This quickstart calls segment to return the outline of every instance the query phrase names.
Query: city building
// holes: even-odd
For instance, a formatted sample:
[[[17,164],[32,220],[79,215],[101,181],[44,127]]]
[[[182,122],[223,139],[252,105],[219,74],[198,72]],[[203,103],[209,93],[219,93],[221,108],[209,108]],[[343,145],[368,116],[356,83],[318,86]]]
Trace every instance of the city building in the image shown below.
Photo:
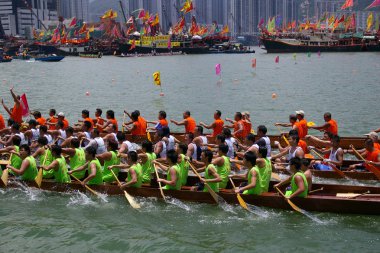
[[[89,0],[57,0],[58,10],[58,15],[63,17],[67,19],[74,17],[75,17],[79,20],[88,21],[90,20],[89,13]]]

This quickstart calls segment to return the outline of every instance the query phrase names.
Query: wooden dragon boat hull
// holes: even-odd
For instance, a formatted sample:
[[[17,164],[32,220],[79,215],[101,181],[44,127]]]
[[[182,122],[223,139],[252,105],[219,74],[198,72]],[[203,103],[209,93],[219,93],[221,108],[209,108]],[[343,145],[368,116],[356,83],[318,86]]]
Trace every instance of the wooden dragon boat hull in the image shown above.
[[[291,200],[301,208],[308,211],[344,213],[366,214],[380,215],[380,188],[374,187],[352,186],[339,185],[313,184],[313,189],[318,189],[323,187],[323,190],[310,195],[306,198],[295,198]],[[243,199],[249,204],[259,206],[280,209],[291,210],[291,208],[285,200],[275,192],[270,192],[260,195],[242,195]],[[210,194],[206,192],[197,192],[186,190],[164,190],[165,195],[185,201],[204,203],[215,203]],[[41,189],[50,191],[61,192],[66,192],[74,190],[85,191],[83,186],[75,182],[62,184],[56,183],[52,180],[44,180],[41,185]],[[133,196],[161,198],[160,192],[158,188],[145,186],[140,188],[127,188],[128,193]],[[93,190],[110,195],[124,195],[123,191],[115,184],[104,184],[102,185],[90,185]],[[227,203],[234,204],[238,204],[237,195],[227,190],[218,193]],[[355,198],[336,197],[336,193],[357,193],[362,194],[370,190],[370,195],[362,195]],[[7,187],[19,187],[14,181],[10,181]],[[24,182],[31,187],[35,187],[35,182]]]

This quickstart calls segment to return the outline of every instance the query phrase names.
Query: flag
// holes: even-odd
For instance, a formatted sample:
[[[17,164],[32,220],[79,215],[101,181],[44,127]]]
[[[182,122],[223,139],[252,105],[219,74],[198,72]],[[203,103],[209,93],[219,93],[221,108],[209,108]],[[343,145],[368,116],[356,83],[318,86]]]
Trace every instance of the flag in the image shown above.
[[[256,68],[256,58],[255,58],[253,59],[252,60],[252,68]]]
[[[153,21],[151,25],[154,26],[158,25],[159,23],[159,15],[160,14],[156,13],[155,18]]]
[[[73,27],[76,26],[77,22],[76,18],[74,17],[71,22],[70,21],[69,27]]]
[[[143,8],[139,13],[138,18],[139,19],[141,19],[145,17],[145,12]]]
[[[80,27],[79,34],[82,34],[86,32],[87,28],[87,24],[85,22],[81,28]]]
[[[371,29],[373,22],[373,13],[371,12],[368,17],[367,20],[367,31]]]
[[[168,49],[171,49],[171,40],[169,36],[167,44],[168,46],[167,45]]]
[[[307,20],[305,26],[305,30],[308,30],[310,27],[310,22],[311,21]]]
[[[275,61],[275,63],[279,63],[279,56],[276,56]]]
[[[282,24],[282,17],[283,16],[280,15],[276,16],[275,21],[275,27],[280,28]]]
[[[328,20],[328,24],[330,27],[331,23],[332,25],[335,19],[334,15],[332,15]]]
[[[42,37],[45,35],[44,32],[45,31],[41,31],[39,35],[37,36]]]
[[[95,30],[94,24],[89,30],[89,32],[94,32]]]
[[[130,51],[136,48],[136,41],[134,40],[133,39],[130,47],[128,51]]]
[[[29,116],[29,108],[28,103],[25,92],[24,94],[22,94],[20,98],[21,99],[20,103],[21,101],[22,115],[24,117]]]
[[[296,28],[296,21],[294,21],[296,20],[292,21],[291,28],[294,29]]]
[[[146,21],[147,20],[150,18],[150,15],[148,10],[146,13],[145,11],[145,15],[142,19]]]
[[[356,20],[355,13],[352,14],[351,25],[350,24],[351,28],[356,28]]]
[[[225,34],[229,32],[229,28],[227,24],[225,27],[224,25],[222,32],[221,30],[221,34]]]
[[[346,0],[346,2],[342,5],[341,10],[343,10],[350,7],[353,7],[354,3],[353,0]]]
[[[102,16],[102,20],[103,19],[111,18],[112,19],[117,17],[118,16],[117,12],[112,10],[113,9],[109,9],[109,10],[105,12],[106,13]]]
[[[116,38],[120,38],[121,36],[121,35],[118,29],[116,24],[115,24],[111,32],[112,36],[114,36]]]
[[[264,18],[261,18],[259,23],[258,26],[258,27],[262,27],[264,23]]]
[[[217,64],[216,63],[215,68],[216,75],[221,75],[221,64]]]
[[[193,10],[194,8],[193,9],[193,4],[191,0],[186,0],[183,7],[180,11],[185,13],[186,14]]]
[[[89,40],[90,38],[90,31],[87,31],[86,36],[86,40]]]
[[[325,22],[327,19],[327,13],[326,11],[320,20],[320,22]]]
[[[126,23],[129,24],[133,24],[134,23],[133,16],[131,16]]]
[[[155,85],[160,86],[161,86],[160,73],[161,72],[154,72],[153,75],[153,80]]]
[[[380,0],[375,0],[367,7],[365,8],[368,9],[380,6]]]
[[[33,26],[33,31],[32,29],[34,39],[38,39],[38,36],[36,31],[34,27]]]

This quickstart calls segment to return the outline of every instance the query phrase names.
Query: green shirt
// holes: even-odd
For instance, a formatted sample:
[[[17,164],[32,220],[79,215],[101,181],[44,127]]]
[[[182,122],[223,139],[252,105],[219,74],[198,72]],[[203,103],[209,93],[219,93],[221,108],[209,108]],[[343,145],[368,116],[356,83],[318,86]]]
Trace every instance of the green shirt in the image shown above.
[[[292,177],[291,182],[291,190],[286,191],[286,196],[291,196],[294,192],[298,190],[298,187],[295,181],[295,177],[298,175],[302,177],[304,184],[305,190],[296,197],[303,197],[303,198],[307,197],[308,193],[308,183],[306,177],[303,172],[298,172]]]
[[[11,154],[11,160],[10,158],[11,166],[17,169],[20,169],[22,163],[22,159],[17,155]],[[19,153],[19,146],[14,145],[14,148],[17,153]],[[9,173],[13,175],[15,175],[15,173],[11,170],[9,170]]]
[[[39,157],[40,165],[47,166],[51,164],[53,160],[54,160],[50,149],[45,149],[45,152],[41,155]],[[43,170],[43,178],[47,179],[55,177],[54,176],[54,170],[50,169],[52,170],[45,171],[47,170]]]
[[[262,192],[268,192],[269,188],[269,184],[271,179],[272,169],[272,165],[270,160],[266,158],[262,158],[265,160],[265,167],[261,168],[259,168],[260,180],[260,181]]]
[[[230,172],[230,162],[228,157],[224,156],[221,157],[224,159],[224,164],[221,166],[215,166],[217,170],[217,172],[220,176],[222,180],[223,181],[219,183],[219,188],[223,188],[222,189],[226,188],[228,181],[228,176]]]
[[[145,183],[150,183],[151,181],[151,176],[153,172],[154,174],[154,168],[152,162],[155,158],[156,160],[156,154],[154,153],[146,153],[147,157],[147,161],[143,164],[141,165],[142,167],[142,182]]]
[[[211,174],[209,172],[209,168],[212,167],[216,168],[212,165],[214,164],[210,164],[206,167],[205,172],[205,179],[214,179],[215,177]],[[211,183],[207,183],[214,192],[219,192],[219,182],[209,182]],[[208,189],[205,187],[203,191],[206,192],[208,192]]]
[[[262,192],[262,188],[260,182],[261,182],[261,178],[259,170],[256,165],[255,167],[251,168],[251,169],[248,173],[248,184],[251,184],[252,182],[252,171],[255,171],[256,173],[256,182],[255,187],[252,188],[244,191],[243,194],[249,194],[260,195]]]
[[[106,160],[104,161],[103,172],[103,181],[109,183],[113,182],[116,180],[114,176],[110,170],[108,168],[109,166],[116,165],[120,164],[120,158],[118,158],[116,152],[114,151],[110,151],[111,155],[111,159],[110,160]],[[118,168],[113,168],[112,171],[116,174],[114,175],[118,176],[120,169]]]
[[[186,156],[184,154],[180,154],[182,160],[178,165],[180,169],[181,177],[181,185],[184,186],[186,185],[187,181],[188,174],[189,168],[189,164],[185,159]]]
[[[141,187],[142,183],[143,176],[142,175],[142,166],[138,163],[130,167],[130,171],[133,170],[135,171],[137,178],[137,182],[134,184],[129,186],[137,188]],[[127,178],[128,182],[132,180],[131,174],[129,172]]]
[[[98,159],[96,157],[95,159],[91,161],[88,165],[88,174],[91,174],[91,164],[95,164],[96,166],[96,174],[94,178],[89,181],[88,182],[89,185],[98,185],[103,183],[102,176],[102,168]]]
[[[71,182],[69,175],[67,173],[68,171],[66,161],[64,157],[61,157],[56,159],[59,165],[58,170],[53,170],[54,174],[55,181],[59,183],[67,183]]]
[[[176,185],[174,186],[169,185],[165,185],[164,189],[169,190],[180,190],[181,188],[181,179],[180,175],[181,175],[180,169],[178,165],[178,164],[175,165],[171,167],[172,168],[174,168],[176,173],[177,180],[176,181]],[[167,174],[167,180],[170,181],[171,181],[171,176],[170,169],[169,170]]]
[[[75,149],[75,154],[70,159],[70,170],[73,170],[85,164],[86,162],[85,158],[85,154],[84,149],[78,148]],[[73,175],[79,179],[83,179],[85,175],[86,170],[81,170],[83,171],[74,172]]]
[[[26,157],[28,158],[24,158],[29,161],[29,165],[21,176],[21,179],[25,181],[31,181],[35,180],[36,177],[38,172],[37,169],[36,161],[34,157],[30,156]]]

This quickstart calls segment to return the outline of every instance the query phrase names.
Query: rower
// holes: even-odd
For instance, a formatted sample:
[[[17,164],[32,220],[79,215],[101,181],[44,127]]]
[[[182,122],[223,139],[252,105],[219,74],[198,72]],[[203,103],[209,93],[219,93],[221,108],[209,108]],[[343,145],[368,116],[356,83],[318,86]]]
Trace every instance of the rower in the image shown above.
[[[58,121],[58,118],[56,116],[56,110],[54,109],[50,109],[49,112],[49,117],[46,122],[46,125],[48,125],[48,130],[54,130],[56,129],[56,125]]]
[[[141,135],[144,136],[146,135],[147,129],[147,120],[146,122],[145,118],[142,117],[139,110],[135,110],[135,111],[138,116],[138,121],[140,122],[141,128]]]
[[[294,197],[301,197],[306,198],[308,194],[309,185],[305,175],[304,174],[301,170],[301,159],[297,157],[293,157],[289,162],[290,166],[290,169],[293,174],[292,176],[285,180],[273,186],[278,188],[282,186],[291,183],[290,188],[286,191],[285,195],[287,199],[290,199]]]
[[[242,118],[243,117],[241,113],[240,112],[236,112],[234,117],[234,121],[228,118],[226,118],[226,122],[227,121],[233,124],[234,125],[227,125],[224,127],[228,128],[232,128],[235,130],[232,132],[232,136],[239,139],[240,141],[244,140],[245,136],[244,129],[244,124]]]
[[[175,145],[176,143],[180,143],[180,141],[174,137],[174,136],[170,134],[170,129],[167,127],[165,126],[161,128],[163,132],[164,136],[163,140],[164,140],[166,144],[167,150],[173,150],[175,149]]]
[[[95,148],[96,149],[96,153],[97,155],[105,153],[107,150],[103,138],[99,136],[99,130],[97,129],[93,129],[91,133],[91,139],[89,139],[89,143],[84,147],[84,151],[85,150],[90,147],[90,146]]]
[[[118,139],[117,134],[119,133],[117,130],[117,126],[113,124],[109,124],[103,131],[102,129],[103,133],[101,134],[99,132],[99,136],[100,135],[105,135],[102,137],[105,142],[112,140],[118,142]],[[121,131],[120,133],[122,133]]]
[[[31,155],[35,158],[39,157],[38,158],[39,162],[39,165],[43,166],[47,166],[50,165],[53,160],[53,157],[51,151],[48,147],[48,141],[46,137],[42,136],[43,137],[39,137],[37,141],[38,145],[39,148]],[[44,170],[43,173],[43,178],[47,179],[55,177],[54,176],[54,171],[52,170],[46,171],[48,170]]]
[[[46,125],[41,125],[39,128],[39,136],[42,137],[46,137],[46,138],[48,142],[47,144],[51,144],[53,141],[53,139],[51,135],[49,133],[48,135],[48,130]]]
[[[28,145],[24,144],[25,145],[21,145],[19,150],[19,154],[14,153],[14,157],[15,156],[19,155],[22,160],[23,160],[19,170],[11,165],[7,165],[8,170],[9,169],[16,174],[21,176],[21,179],[25,181],[34,181],[37,175],[37,168],[36,161],[32,155],[31,157],[31,151]]]
[[[40,126],[45,125],[46,125],[46,119],[42,117],[41,112],[37,111],[34,111],[32,114]]]
[[[289,138],[289,142],[290,146],[286,147],[284,150],[277,154],[272,156],[271,158],[272,160],[280,158],[286,155],[287,155],[286,160],[286,161],[290,161],[292,158],[297,157],[301,159],[304,158],[304,152],[301,147],[298,146],[299,138],[299,136],[297,135],[290,135]]]
[[[208,188],[204,187],[204,183],[207,183],[214,192],[219,192],[219,183],[222,182],[222,178],[220,176],[217,172],[217,170],[213,164],[212,163],[213,155],[212,151],[208,150],[203,150],[201,156],[201,160],[204,164],[205,165],[204,169],[205,173],[204,174],[204,178],[201,178],[201,180],[202,184],[197,187],[197,191],[199,191],[203,190],[203,192],[208,192]]]
[[[324,115],[325,124],[320,126],[314,126],[308,127],[314,129],[321,131],[325,131],[333,134],[334,135],[338,135],[338,126],[337,122],[333,119],[331,113],[327,112]]]
[[[24,133],[20,132],[20,125],[17,123],[13,123],[11,126],[11,128],[6,128],[2,130],[1,129],[1,133],[9,133],[11,134],[9,138],[5,142],[1,140],[0,139],[0,143],[6,146],[10,145],[12,143],[12,139],[16,136],[19,136],[21,140],[21,141],[20,145],[27,144],[28,144],[28,142],[25,137]]]
[[[257,155],[258,153],[259,145],[255,143],[255,135],[251,133],[250,133],[246,136],[245,140],[245,144],[239,144],[239,147],[244,151],[242,152],[236,152],[237,156],[239,157],[243,157],[245,153],[250,151],[255,153]]]
[[[147,129],[149,130],[158,130],[163,128],[164,127],[168,127],[168,121],[166,119],[167,116],[165,111],[159,111],[158,116],[158,121],[147,121],[148,124],[153,124],[156,126],[149,128]]]
[[[304,117],[304,113],[305,114],[303,110],[298,110],[300,111],[296,111],[296,115],[299,123],[299,126],[303,131],[302,130],[303,136],[300,135],[300,139],[302,139],[308,134],[308,130],[307,121]]]
[[[53,145],[51,149],[51,153],[53,158],[54,158],[53,162],[49,165],[42,165],[41,168],[45,171],[53,171],[54,178],[57,183],[67,183],[71,182],[69,175],[67,174],[68,172],[67,165],[65,159],[61,154],[62,150],[60,146],[58,145]]]
[[[63,141],[60,145],[61,147],[65,147],[70,146],[70,143],[72,139],[78,139],[77,136],[74,136],[74,129],[70,126],[65,129],[66,139],[65,137]],[[60,138],[63,136],[57,138],[63,139],[64,138]],[[64,123],[65,122],[59,121],[60,122]]]
[[[90,139],[91,139],[91,123],[88,121],[84,121],[82,127],[82,132],[78,132],[77,135],[78,138],[83,141],[84,145],[86,145],[88,144]]]
[[[67,119],[65,118],[65,114],[63,112],[59,112],[57,116],[58,117],[58,121],[62,121],[64,124],[64,128],[62,129],[66,130],[69,126],[69,123]]]
[[[5,123],[3,115],[0,113],[0,130],[5,129],[6,125],[5,127]]]
[[[292,129],[297,131],[299,136],[300,136],[300,139],[305,137],[304,131],[303,127],[304,128],[301,123],[297,121],[297,116],[293,114],[292,114],[290,115],[289,116],[289,122],[291,123],[275,123],[275,126],[290,127],[292,127]]]
[[[146,184],[150,184],[151,182],[152,174],[154,171],[153,165],[152,161],[156,159],[156,155],[153,151],[153,146],[152,142],[146,140],[142,142],[142,153],[138,154],[138,158],[141,160],[142,172],[142,183]]]
[[[187,182],[189,167],[190,166],[188,162],[189,158],[186,156],[188,147],[187,145],[183,143],[180,143],[175,145],[175,150],[179,155],[178,161],[178,165],[180,169],[181,179],[181,185],[184,186],[188,183]]]
[[[202,122],[200,122],[200,126],[202,126],[206,128],[207,129],[213,129],[212,137],[216,137],[218,135],[222,133],[224,122],[221,118],[222,113],[221,112],[220,110],[216,110],[216,111],[214,114],[214,121],[212,124],[208,125]]]
[[[4,103],[3,98],[2,100],[2,104],[4,108],[7,112],[12,120],[16,123],[21,124],[22,122],[22,108],[20,98],[20,96],[15,94],[12,87],[10,90],[12,96],[14,101],[14,105],[11,112],[8,108]]]
[[[298,143],[298,146],[301,147],[305,155],[305,157],[310,158],[315,158],[311,155],[310,154],[309,149],[307,143],[303,140],[300,139]],[[287,148],[288,147],[282,147],[280,143],[277,141],[275,141],[274,144],[277,145],[278,148],[280,152],[281,152]],[[298,135],[298,131],[293,129],[289,131],[288,136],[293,135]]]
[[[267,134],[267,130],[266,126],[262,125],[259,125],[257,128],[257,138],[258,140],[254,143],[257,144],[259,146],[265,146],[267,149],[267,157],[271,157],[271,143],[270,138],[265,134]]]
[[[301,169],[305,176],[307,180],[308,184],[308,191],[310,192],[312,189],[312,172],[310,168],[311,161],[308,159],[307,159],[303,158],[305,159],[301,159]]]
[[[351,170],[356,170],[365,168],[365,169],[369,170],[370,165],[375,166],[379,171],[380,169],[380,150],[375,149],[374,147],[374,143],[372,139],[366,139],[365,143],[365,147],[366,151],[364,155],[363,154],[363,158],[365,158],[364,165],[363,163],[350,165],[348,169]],[[351,147],[352,149],[352,144]]]
[[[121,154],[128,154],[129,151],[136,151],[136,149],[134,145],[133,145],[134,143],[129,142],[131,141],[126,140],[126,135],[124,133],[120,132],[119,131],[116,135],[117,141],[118,139],[119,147],[118,153]]]
[[[102,114],[102,110],[99,108],[97,108],[94,113],[95,117],[93,120],[94,124],[95,124],[95,128],[99,130],[100,133],[104,132],[103,131],[104,120],[101,116]]]
[[[79,139],[77,138],[72,138],[70,141],[70,148],[63,148],[62,151],[63,154],[67,154],[69,156],[69,160],[70,170],[74,170],[86,164],[86,161],[84,149],[83,149],[79,147],[80,143]],[[72,174],[79,179],[83,179],[85,175],[86,170],[84,170],[76,172]]]
[[[111,125],[111,124],[115,126],[116,132],[118,131],[118,124],[117,120],[116,120],[114,115],[115,115],[113,110],[108,110],[106,113],[106,118],[107,120],[104,124],[104,120],[97,123],[97,127],[102,128],[100,129],[105,130],[107,126]],[[103,121],[103,125],[102,123]]]
[[[172,150],[167,152],[166,156],[166,160],[169,166],[167,174],[167,179],[163,179],[161,178],[157,179],[157,182],[165,183],[165,187],[162,189],[171,190],[180,190],[181,188],[181,173],[180,168],[177,163],[178,161],[178,157],[179,157],[176,151]],[[161,164],[159,164],[159,167],[161,167]]]
[[[186,135],[186,139],[185,137],[188,146],[187,147],[187,151],[186,156],[190,158],[193,161],[200,160],[200,155],[201,149],[199,148],[198,150],[198,146],[194,141],[194,135],[193,133],[189,133],[187,134]]]
[[[96,158],[103,162],[103,182],[110,183],[114,182],[115,178],[112,173],[108,168],[109,166],[116,165],[120,164],[120,159],[117,155],[118,145],[118,143],[114,140],[108,142],[108,147],[106,152],[99,154],[96,155]],[[119,173],[119,169],[116,168],[111,170],[116,174],[117,177]],[[94,131],[99,131],[96,129],[94,129]]]
[[[224,128],[223,130],[223,134],[225,137],[225,142],[228,147],[227,156],[232,159],[236,158],[235,157],[235,153],[237,149],[237,145],[238,145],[236,140],[231,134],[231,130],[227,128]]]
[[[132,136],[145,136],[146,134],[147,133],[143,132],[143,128],[140,121],[139,120],[139,116],[137,112],[135,110],[131,115],[132,123],[132,127],[130,128],[126,128],[126,131],[131,133]],[[128,124],[123,124],[126,126],[130,123],[126,123]]]
[[[67,137],[66,132],[67,131],[63,130],[64,125],[62,121],[58,121],[56,125],[55,130],[48,130],[47,133],[52,136],[54,137],[55,141],[57,141],[57,144],[61,146],[61,145]]]
[[[129,153],[128,151],[128,163],[129,165],[124,167],[130,168],[129,169],[128,176],[126,180],[126,183],[121,184],[121,188],[124,189],[128,187],[140,188],[142,184],[143,180],[143,175],[142,168],[141,164],[137,162],[138,158],[138,154],[134,151],[130,151]]]
[[[379,136],[377,132],[370,132],[370,133],[365,135],[369,136],[367,137],[373,140],[374,144],[374,148],[380,150]]]
[[[155,136],[156,141],[157,141],[154,147],[154,153],[156,154],[157,158],[166,158],[167,149],[165,139],[164,141],[164,137],[165,137],[162,129],[156,131]]]
[[[33,119],[30,119],[28,123],[29,125],[29,130],[25,131],[24,134],[25,137],[28,138],[29,142],[31,143],[37,141],[40,135],[39,130],[35,127],[37,127],[37,121]]]
[[[185,133],[194,133],[196,125],[196,121],[190,116],[190,111],[185,111],[183,114],[183,120],[179,122],[174,120],[171,120],[171,122],[178,126],[182,125],[185,126]]]
[[[207,138],[203,133],[203,127],[201,126],[196,126],[196,128],[194,136],[194,144],[195,142],[198,148],[199,154],[199,160],[200,158],[200,154],[202,150],[207,149],[207,146],[208,142]]]
[[[330,146],[331,148],[324,151],[323,151],[322,155],[324,158],[327,154],[329,158],[323,160],[322,162],[319,161],[313,162],[313,166],[312,164],[313,169],[322,170],[333,170],[330,164],[334,165],[338,168],[342,166],[344,153],[342,148],[340,148],[340,137],[335,135],[336,136],[333,136],[328,144],[326,142],[319,139],[313,136],[306,135],[307,140],[311,140],[319,145],[324,146]]]
[[[231,170],[230,161],[228,156],[227,158],[227,154],[229,149],[228,145],[222,144],[218,146],[218,157],[213,160],[212,164],[216,166],[217,172],[220,176],[222,180],[223,181],[219,183],[219,188],[221,188],[225,189],[227,185],[228,180],[228,176]]]
[[[82,110],[82,114],[83,122],[87,122],[86,121],[91,123],[91,125],[90,129],[92,130],[94,126],[94,122],[93,121],[91,117],[90,119],[90,114],[88,110]]]
[[[19,149],[21,140],[19,136],[14,136],[12,139],[12,145],[10,145],[4,148],[0,149],[0,154],[6,153],[9,152],[11,156],[10,165],[15,168],[18,169],[20,169],[22,163],[22,159],[17,155],[12,155],[12,153],[19,153]]]
[[[96,157],[96,149],[93,147],[88,147],[85,152],[86,162],[88,163],[68,172],[70,175],[76,172],[86,170],[87,168],[88,173],[88,177],[87,177],[82,181],[82,185],[84,185],[88,183],[90,185],[99,185],[103,183],[102,176],[102,169],[98,159]]]
[[[242,113],[242,117],[243,115],[242,119],[244,128],[244,136],[246,136],[253,131],[254,132],[252,129],[252,124],[250,118],[250,113],[247,111],[243,112]]]

